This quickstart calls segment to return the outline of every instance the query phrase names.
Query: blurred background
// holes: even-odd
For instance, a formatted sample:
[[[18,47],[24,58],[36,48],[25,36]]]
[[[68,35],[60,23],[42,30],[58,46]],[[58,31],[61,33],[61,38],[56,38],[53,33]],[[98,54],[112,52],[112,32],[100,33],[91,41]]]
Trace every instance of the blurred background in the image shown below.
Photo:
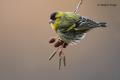
[[[83,0],[83,4],[81,5],[79,14],[83,16],[85,16],[96,21],[99,21],[106,22],[108,27],[107,28],[103,28],[95,29],[89,32],[88,33],[84,39],[77,45],[73,46],[69,46],[64,52],[66,54],[67,60],[67,67],[63,68],[59,71],[58,68],[58,57],[56,56],[52,61],[48,61],[48,58],[54,49],[52,45],[49,45],[48,41],[52,37],[56,36],[55,32],[53,32],[49,24],[48,25],[49,19],[49,17],[51,13],[57,10],[64,11],[73,11],[75,7],[78,0],[0,0],[0,80],[120,80],[120,25],[120,0]],[[101,4],[102,3],[113,3],[118,5],[116,6],[97,6],[97,4]]]

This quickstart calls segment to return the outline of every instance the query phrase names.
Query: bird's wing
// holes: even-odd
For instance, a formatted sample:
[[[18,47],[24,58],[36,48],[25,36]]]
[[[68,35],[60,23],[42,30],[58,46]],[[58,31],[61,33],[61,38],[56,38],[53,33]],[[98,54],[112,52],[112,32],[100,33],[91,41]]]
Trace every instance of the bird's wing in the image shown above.
[[[58,26],[58,29],[62,32],[67,32],[73,30],[74,30],[75,26],[76,28],[76,23],[79,19],[79,16],[71,13],[72,14],[67,14],[66,16],[66,14],[61,18],[61,22]]]
[[[81,16],[77,16],[77,18],[75,17],[65,17],[67,16],[63,17],[65,19],[61,19],[61,24],[59,24],[57,31],[60,37],[67,43],[73,42],[73,43],[77,42],[81,40],[85,34],[84,35],[85,31],[84,29],[82,30],[77,29],[77,24],[76,23],[80,20],[79,17]]]
[[[78,21],[76,23],[76,30],[79,29],[77,30],[90,29],[98,27],[102,27],[102,26],[99,22],[95,22],[95,21],[89,19],[82,16],[80,16]]]

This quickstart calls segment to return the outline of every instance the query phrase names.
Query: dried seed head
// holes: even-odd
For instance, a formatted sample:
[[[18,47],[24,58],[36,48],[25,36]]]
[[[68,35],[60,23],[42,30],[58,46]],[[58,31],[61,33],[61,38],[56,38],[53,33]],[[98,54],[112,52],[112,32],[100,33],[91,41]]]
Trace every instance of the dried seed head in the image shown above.
[[[53,39],[50,39],[49,43],[54,43],[56,39],[55,38],[51,38]]]
[[[54,47],[58,47],[62,45],[64,42],[62,40],[58,40],[54,45]]]
[[[67,43],[64,43],[63,48],[65,48],[69,45]]]

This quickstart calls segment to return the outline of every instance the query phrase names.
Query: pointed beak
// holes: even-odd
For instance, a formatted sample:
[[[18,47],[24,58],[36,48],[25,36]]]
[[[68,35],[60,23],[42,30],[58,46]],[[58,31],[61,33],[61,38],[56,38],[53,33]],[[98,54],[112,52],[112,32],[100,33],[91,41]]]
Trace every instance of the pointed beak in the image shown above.
[[[54,22],[55,21],[51,20],[50,19],[49,24],[53,24]]]

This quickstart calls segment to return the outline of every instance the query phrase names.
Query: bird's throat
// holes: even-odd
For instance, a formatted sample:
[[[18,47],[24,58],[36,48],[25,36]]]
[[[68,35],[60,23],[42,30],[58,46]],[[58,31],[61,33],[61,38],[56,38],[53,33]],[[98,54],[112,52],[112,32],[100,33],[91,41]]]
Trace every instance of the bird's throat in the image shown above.
[[[51,24],[52,30],[54,30],[56,33],[56,26],[53,24]]]
[[[60,24],[60,19],[56,19],[54,23],[51,23],[51,25],[52,29],[56,32],[57,29],[59,24]]]

